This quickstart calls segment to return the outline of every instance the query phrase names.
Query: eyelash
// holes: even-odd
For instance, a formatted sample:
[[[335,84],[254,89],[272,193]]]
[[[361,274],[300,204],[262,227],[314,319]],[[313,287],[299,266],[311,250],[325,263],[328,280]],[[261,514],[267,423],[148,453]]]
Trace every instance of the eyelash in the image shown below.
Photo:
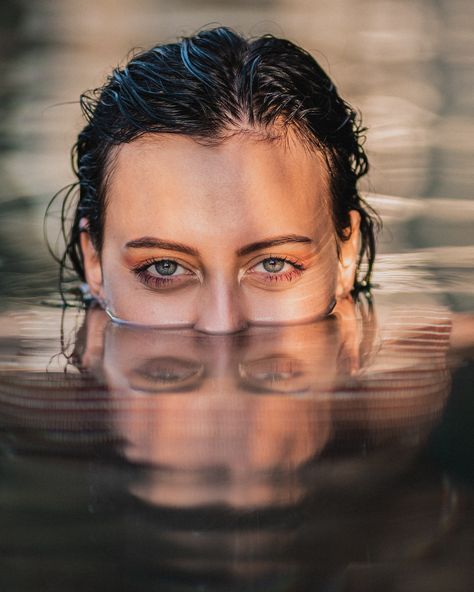
[[[146,286],[155,289],[164,288],[175,284],[180,281],[177,277],[163,277],[152,275],[147,271],[149,267],[160,262],[168,258],[158,258],[156,259],[150,259],[145,261],[132,269],[138,280]],[[171,261],[176,261],[173,259],[168,259]],[[185,269],[185,266],[180,265]],[[187,276],[187,274],[181,274]]]
[[[176,284],[181,276],[189,277],[187,273],[176,277],[163,277],[152,275],[147,271],[149,267],[162,261],[164,258],[150,259],[145,261],[132,269],[138,280],[146,286],[154,289],[165,288]],[[291,271],[283,273],[259,272],[248,270],[253,274],[259,274],[264,281],[270,283],[274,283],[282,281],[292,281],[301,275],[306,269],[303,264],[286,256],[281,256],[269,255],[253,265],[252,269],[270,259],[274,259],[285,263],[289,263],[293,268]],[[170,261],[176,261],[171,258]],[[184,266],[180,266],[186,269]]]
[[[263,280],[268,283],[275,283],[283,281],[292,281],[298,277],[300,277],[306,268],[302,263],[287,256],[279,256],[270,254],[254,265],[251,269],[261,264],[265,261],[271,259],[282,261],[289,264],[294,268],[291,271],[287,272],[274,273],[253,271],[252,274],[259,274]]]

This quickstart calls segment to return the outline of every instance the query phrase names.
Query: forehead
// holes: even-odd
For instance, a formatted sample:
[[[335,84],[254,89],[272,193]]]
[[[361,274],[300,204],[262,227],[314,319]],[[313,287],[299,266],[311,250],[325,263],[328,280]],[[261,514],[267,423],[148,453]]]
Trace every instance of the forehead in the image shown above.
[[[214,145],[204,145],[187,136],[168,134],[151,134],[119,147],[113,158],[107,190],[106,227],[112,225],[117,231],[126,228],[142,234],[156,233],[171,238],[170,233],[181,234],[186,229],[193,233],[217,234],[219,230],[232,233],[236,228],[243,234],[253,230],[268,234],[304,230],[329,221],[329,199],[328,176],[323,156],[316,151],[311,151],[290,133],[285,140],[265,140],[250,134],[241,133]]]

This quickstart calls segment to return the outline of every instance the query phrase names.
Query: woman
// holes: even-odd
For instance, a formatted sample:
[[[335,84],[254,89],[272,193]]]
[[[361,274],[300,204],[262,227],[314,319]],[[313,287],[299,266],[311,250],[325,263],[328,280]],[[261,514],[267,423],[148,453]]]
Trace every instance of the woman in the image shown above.
[[[355,184],[367,172],[368,162],[361,144],[363,131],[352,108],[339,96],[332,82],[310,55],[287,40],[266,36],[250,41],[223,27],[202,32],[173,44],[157,46],[132,58],[124,68],[114,70],[103,87],[80,98],[88,123],[80,133],[73,154],[80,194],[62,263],[63,272],[68,263],[114,320],[154,326],[183,326],[210,333],[233,333],[252,325],[308,322],[327,316],[357,288],[368,285],[375,252],[374,237],[375,215],[362,200]],[[366,272],[360,273],[362,259],[367,258]]]

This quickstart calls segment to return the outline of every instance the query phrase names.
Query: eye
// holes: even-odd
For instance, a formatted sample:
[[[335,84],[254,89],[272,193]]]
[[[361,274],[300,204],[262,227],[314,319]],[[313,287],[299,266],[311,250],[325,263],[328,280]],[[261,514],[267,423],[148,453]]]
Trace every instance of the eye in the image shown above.
[[[149,260],[132,269],[139,281],[148,287],[155,288],[177,287],[197,278],[196,274],[191,271],[186,267],[175,260],[164,258],[162,259]]]
[[[285,256],[285,257],[270,256],[262,260],[249,269],[247,273],[254,279],[269,283],[274,283],[283,281],[290,282],[301,276],[305,268],[301,263],[296,260],[293,260]]]
[[[265,271],[272,273],[277,273],[282,271],[285,266],[286,262],[282,259],[274,258],[270,258],[263,260],[262,265]]]
[[[169,259],[163,259],[155,262],[146,269],[152,275],[162,276],[166,277],[174,275],[180,275],[180,272],[185,271],[183,267],[179,265],[176,261]]]
[[[296,261],[292,261],[285,257],[268,257],[263,260],[252,268],[252,271],[259,272],[274,274],[283,274],[295,270],[302,270],[303,266]]]

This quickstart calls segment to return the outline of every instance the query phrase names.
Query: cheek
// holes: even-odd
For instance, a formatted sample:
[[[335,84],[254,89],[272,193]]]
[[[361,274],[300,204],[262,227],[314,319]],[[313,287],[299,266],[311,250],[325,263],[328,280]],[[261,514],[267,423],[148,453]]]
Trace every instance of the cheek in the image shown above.
[[[106,304],[114,311],[121,303],[129,300],[133,300],[134,289],[133,278],[129,270],[119,261],[119,250],[112,248],[109,244],[104,244],[102,252],[102,267],[103,289]]]
[[[104,291],[106,304],[118,318],[135,322],[146,325],[175,326],[192,326],[196,321],[201,285],[198,283],[181,290],[164,291],[160,293],[152,289],[147,289],[137,280],[135,275],[123,266],[110,265],[104,265]]]

